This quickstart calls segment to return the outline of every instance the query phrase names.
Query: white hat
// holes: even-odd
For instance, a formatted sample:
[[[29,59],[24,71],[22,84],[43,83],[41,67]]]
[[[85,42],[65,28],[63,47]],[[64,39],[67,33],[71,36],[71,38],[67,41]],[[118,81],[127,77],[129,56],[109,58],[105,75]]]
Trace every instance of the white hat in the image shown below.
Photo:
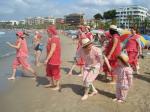
[[[84,47],[92,43],[92,41],[91,41],[87,38],[83,38],[81,42],[82,42],[82,47]]]
[[[110,29],[117,31],[118,31],[118,29],[116,25],[110,25]]]

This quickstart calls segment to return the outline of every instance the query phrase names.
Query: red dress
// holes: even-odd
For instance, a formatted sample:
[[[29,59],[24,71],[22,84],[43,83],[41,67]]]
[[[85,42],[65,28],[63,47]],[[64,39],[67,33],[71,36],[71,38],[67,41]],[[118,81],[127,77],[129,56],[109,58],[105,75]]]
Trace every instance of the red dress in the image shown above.
[[[140,36],[136,34],[136,35],[133,36],[129,38],[127,43],[126,46],[126,50],[128,54],[129,58],[129,63],[133,68],[134,70],[137,65],[138,57],[138,49],[139,45],[138,40],[140,37]]]
[[[118,42],[116,47],[109,60],[109,62],[113,70],[116,66],[117,68],[117,63],[118,65],[117,61],[117,57],[121,52],[120,38],[120,36],[116,34],[114,34],[110,39],[110,40],[107,46],[106,47],[105,51],[105,55],[108,56],[113,46],[113,41],[116,37],[118,40]],[[107,72],[111,74],[109,75],[113,75],[113,74],[109,72],[108,68],[105,64],[104,66],[104,72]]]
[[[87,38],[85,34],[83,33],[79,35],[79,38],[77,47],[77,51],[76,52],[80,49],[81,46],[82,48],[82,39]],[[76,65],[81,66],[82,66],[86,63],[84,61],[80,56],[80,60],[79,58],[78,61],[77,60]]]
[[[60,71],[61,57],[61,51],[60,38],[56,36],[52,36],[54,37],[48,39],[47,48],[47,55],[48,55],[51,49],[51,46],[54,42],[56,44],[56,48],[53,54],[49,60],[47,64],[46,71],[48,77],[53,77],[54,80],[59,80],[61,76],[60,75]]]

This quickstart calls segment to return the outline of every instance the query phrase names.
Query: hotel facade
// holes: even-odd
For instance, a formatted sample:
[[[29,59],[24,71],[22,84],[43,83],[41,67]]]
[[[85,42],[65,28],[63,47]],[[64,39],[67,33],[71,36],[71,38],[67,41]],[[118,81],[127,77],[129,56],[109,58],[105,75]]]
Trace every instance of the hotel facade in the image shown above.
[[[116,9],[117,15],[116,13],[117,19],[117,25],[118,27],[129,28],[132,24],[136,23],[136,24],[140,25],[142,21],[146,20],[145,19],[150,17],[150,14],[148,9],[144,7],[136,5],[132,5],[134,6],[119,7],[121,8]]]

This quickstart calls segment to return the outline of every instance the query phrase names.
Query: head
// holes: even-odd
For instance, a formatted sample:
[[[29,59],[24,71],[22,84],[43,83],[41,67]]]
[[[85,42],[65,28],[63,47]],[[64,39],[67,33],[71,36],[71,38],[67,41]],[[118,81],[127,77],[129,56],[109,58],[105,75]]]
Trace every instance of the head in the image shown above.
[[[90,32],[91,28],[90,26],[85,26],[85,28],[86,32]]]
[[[47,32],[50,37],[53,35],[57,35],[57,30],[55,26],[54,25],[50,25],[47,29]]]
[[[89,52],[91,50],[92,46],[92,42],[87,38],[83,38],[82,41],[82,46],[83,50]]]
[[[84,27],[86,26],[80,25],[77,27],[79,28],[79,32],[85,32],[86,28]]]
[[[119,65],[129,66],[129,62],[128,64],[129,59],[128,55],[124,53],[121,53],[118,57],[117,56],[118,60]]]
[[[131,34],[135,35],[136,34],[138,33],[138,30],[136,26],[131,26],[130,28]]]
[[[119,34],[118,31],[118,29],[116,25],[110,25],[109,31],[111,35],[118,34]]]
[[[18,31],[17,33],[16,31],[16,36],[19,38],[24,39],[25,35],[24,32],[20,31]]]

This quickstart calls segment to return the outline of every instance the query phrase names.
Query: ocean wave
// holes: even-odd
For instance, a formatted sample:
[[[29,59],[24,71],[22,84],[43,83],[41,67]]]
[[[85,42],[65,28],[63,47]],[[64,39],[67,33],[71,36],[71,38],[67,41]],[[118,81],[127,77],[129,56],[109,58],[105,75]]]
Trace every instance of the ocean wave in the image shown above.
[[[5,33],[6,32],[1,32],[0,30],[0,35],[4,35]]]
[[[0,56],[0,59],[3,58],[11,56],[15,54],[16,52],[15,51],[13,52],[7,53],[3,55]]]

